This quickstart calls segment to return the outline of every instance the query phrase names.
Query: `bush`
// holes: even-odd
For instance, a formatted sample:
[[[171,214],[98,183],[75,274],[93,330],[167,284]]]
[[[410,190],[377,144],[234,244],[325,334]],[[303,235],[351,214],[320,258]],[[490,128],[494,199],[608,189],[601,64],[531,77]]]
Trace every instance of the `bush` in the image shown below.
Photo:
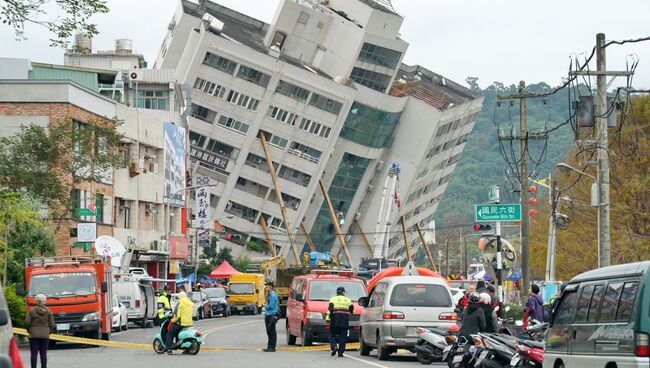
[[[266,245],[253,241],[248,241],[246,244],[246,248],[249,250],[258,252],[262,253],[263,252],[267,249]]]
[[[513,320],[522,320],[524,316],[524,314],[523,307],[519,305],[515,304],[507,304],[503,303],[502,306],[504,308],[504,312],[502,314],[503,318],[513,318]],[[510,310],[507,312],[505,312],[506,307],[510,307]]]
[[[8,306],[9,312],[11,319],[13,327],[24,327],[24,322],[26,314],[26,302],[24,298],[16,294],[16,290],[15,285],[10,285],[6,287],[5,286],[4,291]]]

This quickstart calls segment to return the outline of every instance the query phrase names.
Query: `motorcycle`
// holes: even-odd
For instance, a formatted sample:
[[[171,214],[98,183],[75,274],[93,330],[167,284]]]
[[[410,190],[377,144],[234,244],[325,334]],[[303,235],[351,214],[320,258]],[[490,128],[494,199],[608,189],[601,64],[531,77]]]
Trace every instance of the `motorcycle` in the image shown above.
[[[422,328],[417,328],[416,333],[419,337],[419,338],[414,348],[416,352],[417,359],[422,364],[431,364],[433,361],[442,359],[444,349],[448,346],[446,336],[450,334],[450,330],[444,333],[439,331]]]
[[[201,333],[192,327],[190,327],[181,329],[176,341],[171,348],[171,350],[182,350],[186,354],[195,355],[199,353],[201,344],[205,341],[204,340]],[[165,345],[164,337],[171,321],[171,314],[167,313],[162,321],[159,333],[155,335],[153,343],[153,348],[156,353],[161,354],[167,351],[167,347]]]
[[[519,340],[506,334],[480,333],[478,337],[474,337],[475,342],[477,340],[481,342],[481,351],[477,352],[474,364],[475,367],[493,368],[502,368],[509,367],[513,357],[516,353],[515,346]]]
[[[477,350],[477,347],[472,344],[466,337],[460,335],[454,343],[443,350],[443,361],[446,361],[449,368],[468,368],[473,366],[472,361]]]
[[[511,360],[510,367],[529,367],[542,368],[543,364],[543,356],[545,347],[545,343],[539,341],[544,339],[548,324],[532,320],[530,324],[527,326],[526,331],[531,338],[531,340],[522,340],[517,344],[515,346],[516,353]],[[517,320],[517,325],[520,326],[524,324]]]

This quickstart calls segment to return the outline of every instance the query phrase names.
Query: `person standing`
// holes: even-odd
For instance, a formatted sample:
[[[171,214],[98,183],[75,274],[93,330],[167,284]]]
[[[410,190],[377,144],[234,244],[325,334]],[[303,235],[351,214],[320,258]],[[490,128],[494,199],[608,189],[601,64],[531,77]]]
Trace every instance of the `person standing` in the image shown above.
[[[543,323],[544,315],[544,305],[542,297],[539,295],[540,289],[537,284],[532,284],[529,291],[530,293],[529,299],[527,301],[525,307],[525,322],[531,318]]]
[[[159,297],[157,301],[158,305],[158,311],[157,320],[155,324],[159,326],[164,319],[166,313],[171,311],[171,299],[170,288],[167,284],[163,288],[163,293]]]
[[[42,294],[38,294],[35,298],[36,305],[27,313],[25,320],[25,326],[29,334],[29,338],[31,357],[31,368],[36,368],[39,353],[40,353],[41,365],[42,368],[47,368],[47,354],[50,332],[55,328],[52,312],[45,306],[47,298]]]
[[[354,307],[351,300],[345,296],[345,288],[341,286],[336,289],[337,295],[330,299],[326,320],[330,322],[330,328],[329,339],[332,357],[337,353],[337,342],[338,344],[338,357],[342,357],[345,350],[347,337],[348,336],[350,315],[354,312]]]
[[[192,317],[192,312],[195,304],[188,298],[186,292],[181,292],[177,295],[179,299],[176,308],[177,308],[171,321],[172,326],[165,338],[165,345],[167,349],[167,354],[172,355],[172,347],[174,343],[174,339],[177,339],[178,335],[181,331],[184,328],[192,326],[193,322]]]
[[[265,284],[266,294],[267,292],[267,298],[264,315],[266,331],[268,339],[267,348],[263,349],[264,352],[275,352],[277,339],[276,324],[279,319],[278,314],[278,307],[279,303],[277,294],[274,290],[274,283],[268,280]]]

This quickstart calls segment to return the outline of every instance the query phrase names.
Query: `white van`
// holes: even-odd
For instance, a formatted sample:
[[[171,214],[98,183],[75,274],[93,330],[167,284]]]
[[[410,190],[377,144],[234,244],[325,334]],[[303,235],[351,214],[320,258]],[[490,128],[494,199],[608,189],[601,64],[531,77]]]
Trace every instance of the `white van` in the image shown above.
[[[379,360],[387,360],[390,354],[395,352],[399,349],[407,349],[413,351],[419,337],[416,333],[416,329],[420,327],[430,329],[445,330],[457,321],[451,294],[446,280],[438,277],[426,276],[396,276],[383,278],[375,285],[368,297],[360,298],[358,304],[364,306],[364,311],[361,317],[360,346],[361,355],[367,356],[372,349],[376,349]]]
[[[157,314],[157,306],[155,292],[151,282],[144,280],[139,277],[128,274],[114,274],[113,293],[126,308],[127,310],[128,321],[136,324],[143,328],[149,327],[149,322],[155,318]]]

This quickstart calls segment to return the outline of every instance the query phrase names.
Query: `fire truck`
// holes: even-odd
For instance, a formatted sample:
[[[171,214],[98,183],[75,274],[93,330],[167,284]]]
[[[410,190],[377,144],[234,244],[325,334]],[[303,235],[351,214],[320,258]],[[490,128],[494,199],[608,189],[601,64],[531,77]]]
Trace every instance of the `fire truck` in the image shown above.
[[[26,258],[25,276],[26,284],[16,286],[26,298],[28,312],[35,304],[35,295],[44,294],[47,298],[46,306],[52,311],[55,323],[56,333],[60,334],[78,336],[109,340],[111,331],[112,305],[112,291],[110,285],[112,278],[110,261],[103,257],[85,257],[64,256],[58,257]]]

